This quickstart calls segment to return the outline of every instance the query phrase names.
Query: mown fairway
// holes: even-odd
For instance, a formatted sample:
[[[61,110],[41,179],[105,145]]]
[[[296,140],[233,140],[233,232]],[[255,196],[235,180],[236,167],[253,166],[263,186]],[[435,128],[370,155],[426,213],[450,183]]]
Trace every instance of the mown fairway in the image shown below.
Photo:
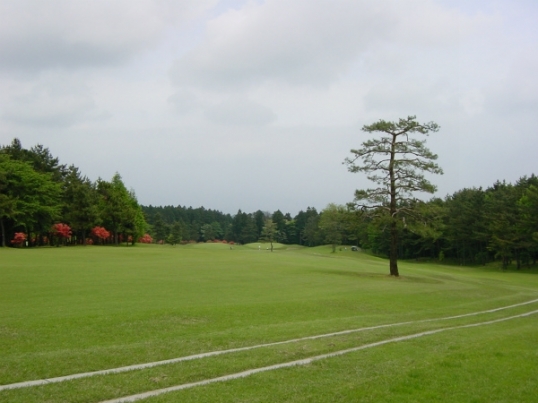
[[[329,247],[306,249],[278,249],[273,253],[247,246],[231,249],[223,244],[176,246],[143,245],[132,247],[71,247],[36,249],[0,249],[0,385],[140,364],[201,353],[251,346],[386,324],[399,325],[270,346],[120,373],[96,376],[39,386],[0,390],[0,402],[98,402],[325,354],[430,330],[481,323],[538,310],[538,302],[482,314],[444,320],[422,321],[494,309],[538,299],[538,275],[531,272],[503,273],[495,269],[468,268],[408,263],[400,263],[401,279],[389,278],[387,261],[344,250],[331,255]],[[417,338],[389,343],[298,366],[258,373],[245,378],[214,383],[148,398],[143,402],[346,402],[353,401],[536,402],[538,386],[538,313],[482,326],[451,329]]]

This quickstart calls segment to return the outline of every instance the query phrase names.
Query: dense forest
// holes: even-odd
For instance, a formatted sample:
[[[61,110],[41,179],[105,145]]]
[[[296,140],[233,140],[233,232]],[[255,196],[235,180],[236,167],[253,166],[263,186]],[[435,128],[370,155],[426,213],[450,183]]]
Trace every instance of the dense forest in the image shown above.
[[[53,157],[49,150],[40,144],[28,149],[23,148],[19,140],[15,138],[11,144],[0,148],[0,212],[1,246],[32,246],[98,243],[119,243],[125,240],[133,243],[144,236],[147,226],[141,207],[138,203],[134,191],[128,191],[117,172],[109,182],[99,178],[95,183],[82,175],[77,167],[60,164],[58,158]]]
[[[389,229],[385,216],[374,211],[364,211],[353,207],[331,204],[321,211],[309,207],[294,216],[279,210],[272,212],[257,211],[252,213],[238,211],[234,216],[210,209],[175,206],[140,206],[133,191],[127,189],[117,172],[109,182],[102,179],[92,182],[75,167],[62,165],[45,147],[38,145],[25,150],[18,139],[14,139],[11,144],[0,147],[0,209],[1,245],[6,246],[31,246],[100,243],[117,244],[121,242],[149,242],[174,244],[192,242],[224,241],[244,244],[261,240],[268,220],[274,224],[276,242],[309,246],[332,244],[334,248],[344,245],[356,245],[379,255],[387,255],[390,244]],[[521,177],[515,184],[498,181],[488,188],[463,189],[443,198],[434,198],[428,201],[413,201],[408,213],[399,222],[399,257],[403,259],[445,259],[462,264],[483,264],[496,260],[505,268],[511,265],[518,268],[536,265],[538,254],[538,176]]]

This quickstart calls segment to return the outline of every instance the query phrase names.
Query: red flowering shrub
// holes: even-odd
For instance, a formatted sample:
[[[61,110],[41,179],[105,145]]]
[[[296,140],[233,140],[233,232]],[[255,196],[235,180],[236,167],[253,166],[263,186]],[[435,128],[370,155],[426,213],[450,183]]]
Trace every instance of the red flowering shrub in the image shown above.
[[[110,236],[110,232],[108,231],[103,227],[95,226],[91,231],[91,235],[94,237],[99,239],[103,241],[109,238]]]
[[[18,232],[14,234],[14,238],[11,241],[12,244],[16,246],[20,246],[25,242],[27,238],[27,234],[26,234],[22,232]]]
[[[139,238],[138,242],[143,243],[145,243],[149,244],[153,242],[153,240],[151,236],[150,235],[146,233],[144,236]]]
[[[55,236],[63,238],[68,238],[72,235],[71,229],[67,224],[59,223],[52,225],[52,229],[51,231]]]

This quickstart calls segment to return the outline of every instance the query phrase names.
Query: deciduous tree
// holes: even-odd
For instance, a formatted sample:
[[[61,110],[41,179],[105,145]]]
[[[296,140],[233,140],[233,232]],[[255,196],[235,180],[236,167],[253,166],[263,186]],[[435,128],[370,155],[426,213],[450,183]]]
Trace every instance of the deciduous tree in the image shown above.
[[[265,221],[265,223],[260,236],[260,240],[267,242],[270,242],[270,249],[272,253],[273,251],[273,243],[276,239],[278,231],[277,225],[276,224],[272,219],[268,218]]]
[[[4,153],[0,153],[0,225],[2,229],[2,245],[5,246],[6,235],[5,225],[8,220],[12,227],[21,226],[29,232],[37,230],[47,232],[55,219],[59,216],[61,208],[60,200],[61,190],[59,183],[53,181],[50,173],[43,173],[35,171],[30,163],[18,160],[14,160]]]
[[[332,252],[336,252],[336,246],[342,244],[342,239],[344,234],[346,222],[346,209],[344,206],[331,203],[322,211],[319,223],[319,227],[323,232],[325,241],[332,245]]]

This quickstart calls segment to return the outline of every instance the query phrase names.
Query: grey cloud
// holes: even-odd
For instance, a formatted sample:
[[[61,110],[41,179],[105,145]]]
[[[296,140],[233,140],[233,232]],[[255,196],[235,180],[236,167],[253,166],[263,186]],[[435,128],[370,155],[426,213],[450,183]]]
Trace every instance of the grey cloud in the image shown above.
[[[44,35],[39,37],[19,38],[6,44],[0,44],[0,51],[2,55],[2,61],[0,69],[14,71],[18,73],[33,73],[45,70],[58,68],[67,69],[75,69],[83,67],[92,67],[117,64],[125,60],[132,54],[132,50],[125,46],[95,45],[83,42],[71,43],[64,38]]]
[[[186,90],[178,90],[171,96],[168,99],[169,104],[172,105],[176,113],[180,115],[185,115],[193,112],[194,111],[201,110],[202,106],[198,98],[193,92]]]
[[[65,78],[60,75],[44,76],[40,81],[29,87],[19,85],[18,95],[11,96],[5,102],[0,115],[2,120],[24,126],[69,127],[83,120],[92,119],[101,120],[107,118],[107,113],[98,110],[88,88],[75,80]]]
[[[266,125],[272,123],[276,120],[276,115],[271,109],[255,102],[245,99],[234,98],[213,106],[206,107],[204,115],[207,119],[214,124],[233,125],[260,126]]]
[[[135,4],[126,0],[104,1],[100,0],[88,1],[55,0],[51,1],[29,0],[8,1],[0,2],[0,70],[15,73],[33,73],[55,68],[74,69],[85,67],[108,66],[124,62],[140,52],[156,46],[166,27],[175,24],[179,24],[213,6],[216,0],[197,1],[193,0],[179,2],[156,0],[139,0]]]

